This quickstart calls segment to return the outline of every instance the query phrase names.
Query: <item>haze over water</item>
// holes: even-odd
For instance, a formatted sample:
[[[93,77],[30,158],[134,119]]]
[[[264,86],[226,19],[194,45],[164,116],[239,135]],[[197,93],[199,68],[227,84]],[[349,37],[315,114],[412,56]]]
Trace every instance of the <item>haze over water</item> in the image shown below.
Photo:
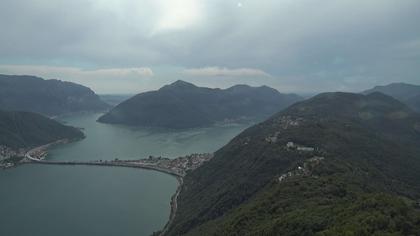
[[[76,127],[82,127],[87,136],[84,140],[66,145],[55,147],[49,153],[49,158],[55,160],[111,160],[116,158],[123,159],[134,159],[145,158],[150,155],[157,156],[162,156],[172,158],[193,153],[213,152],[227,143],[232,138],[249,125],[216,126],[208,128],[181,130],[182,131],[151,128],[131,128],[126,126],[102,124],[95,121],[101,114],[80,114],[82,115],[63,117],[63,122]]]
[[[109,167],[25,165],[0,172],[0,223],[0,235],[28,236],[33,235],[72,235],[149,235],[154,231],[161,229],[168,219],[170,210],[170,198],[177,188],[177,179],[165,174],[140,169]],[[68,124],[84,128],[86,139],[73,143],[55,147],[50,152],[48,159],[61,160],[133,159],[146,157],[150,155],[172,157],[198,152],[213,152],[225,144],[248,125],[243,125],[174,131],[155,129],[131,128],[97,123],[96,119],[101,114],[81,114],[60,118]]]

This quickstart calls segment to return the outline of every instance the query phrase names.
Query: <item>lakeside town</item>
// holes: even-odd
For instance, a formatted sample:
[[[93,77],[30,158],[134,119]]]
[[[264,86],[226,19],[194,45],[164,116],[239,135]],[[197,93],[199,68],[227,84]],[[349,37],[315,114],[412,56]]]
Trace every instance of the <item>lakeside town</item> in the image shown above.
[[[47,157],[48,153],[47,149],[53,146],[61,144],[65,144],[71,141],[67,139],[62,139],[54,142],[50,143],[30,149],[26,148],[21,148],[16,150],[6,146],[0,146],[0,169],[3,169],[15,167],[20,164],[29,163],[27,162],[43,160]]]
[[[159,157],[149,156],[149,158],[137,160],[132,160],[120,161],[122,162],[140,165],[169,170],[169,171],[174,173],[179,176],[186,176],[187,172],[195,169],[202,165],[204,163],[208,161],[213,157],[213,153],[196,153],[184,156],[173,159],[163,157]],[[117,159],[113,162],[118,161]]]
[[[25,158],[26,151],[25,149],[21,149],[15,150],[10,148],[6,146],[0,145],[0,168],[4,168],[2,169],[14,167],[16,165]]]
[[[112,165],[138,167],[149,169],[153,169],[175,175],[181,177],[185,176],[188,171],[196,169],[204,163],[212,158],[214,154],[208,153],[196,153],[172,159],[171,158],[150,156],[147,158],[135,160],[121,160],[117,158],[113,160],[99,160],[76,163],[77,162],[61,161],[51,161],[45,160],[48,154],[47,149],[53,145],[65,142],[62,140],[60,141],[45,145],[28,150],[23,149],[15,150],[4,146],[0,146],[0,168],[4,169],[14,167],[18,165],[31,162],[49,164],[79,164],[102,165]]]

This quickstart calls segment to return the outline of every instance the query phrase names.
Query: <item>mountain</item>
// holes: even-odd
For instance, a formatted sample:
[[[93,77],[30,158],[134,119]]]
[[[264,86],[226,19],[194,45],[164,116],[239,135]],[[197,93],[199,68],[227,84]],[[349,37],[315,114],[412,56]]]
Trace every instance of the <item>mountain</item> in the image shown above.
[[[62,124],[38,114],[29,112],[18,112],[10,111],[12,112],[0,111],[0,146],[5,146],[12,149],[29,148],[39,146],[63,139],[73,140],[83,138],[84,134],[78,129],[63,125]]]
[[[225,89],[215,89],[199,87],[183,81],[177,81],[158,90],[139,94],[113,108],[110,112],[99,118],[98,122],[109,123],[114,123],[138,126],[147,126],[171,128],[191,128],[211,125],[215,123],[230,120],[251,119],[263,119],[301,99],[299,96],[291,94],[281,94],[276,90],[265,86],[259,87],[252,87],[245,85],[238,85]]]
[[[420,94],[417,95],[412,97],[411,97],[405,101],[406,104],[418,112],[420,112]]]
[[[215,153],[214,157],[204,165],[186,175],[177,203],[178,209],[171,225],[165,235],[420,235],[420,115],[395,99],[380,93],[366,95],[346,93],[325,93],[295,104],[271,117],[266,121],[247,129]]]
[[[419,112],[420,112],[420,85],[415,85],[403,83],[393,83],[388,85],[382,86],[377,86],[372,89],[363,92],[363,94],[368,94],[374,92],[380,92],[393,97],[401,101],[409,106],[413,109]]]
[[[90,89],[78,84],[56,80],[45,80],[37,77],[31,76],[0,75],[0,109],[4,110],[23,111],[27,111],[39,113],[49,116],[54,116],[67,113],[83,111],[97,111],[106,109],[110,106],[105,103]]]

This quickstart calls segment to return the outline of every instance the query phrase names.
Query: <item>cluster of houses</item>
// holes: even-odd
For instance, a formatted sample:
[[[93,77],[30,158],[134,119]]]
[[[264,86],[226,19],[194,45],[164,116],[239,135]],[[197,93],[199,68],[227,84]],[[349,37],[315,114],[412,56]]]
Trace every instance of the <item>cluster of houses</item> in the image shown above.
[[[296,144],[293,142],[288,142],[286,145],[286,146],[288,149],[300,151],[305,152],[311,152],[315,151],[315,148],[311,147],[308,147]]]
[[[275,120],[275,124],[279,126],[284,129],[288,129],[290,127],[294,127],[298,126],[304,121],[303,118],[294,118],[290,116],[282,116]]]
[[[280,133],[281,132],[275,132],[274,135],[270,136],[265,138],[266,142],[271,143],[276,143],[278,141],[278,137]]]
[[[315,148],[311,147],[309,147],[297,144],[293,142],[289,141],[286,145],[286,148],[290,150],[295,150],[305,152],[311,152],[315,151]],[[280,133],[279,130],[272,135],[265,138],[265,141],[271,144],[274,144],[278,142]],[[247,141],[243,143],[246,145],[248,143]]]
[[[18,155],[18,152],[15,151],[6,146],[0,145],[0,161],[8,159],[14,156]]]
[[[307,160],[302,164],[304,165],[300,165],[294,170],[293,170],[281,175],[278,179],[278,180],[280,183],[289,178],[295,176],[309,176],[312,174],[312,170],[318,165],[322,162],[321,161],[325,159],[324,157],[319,157],[315,156]]]
[[[279,127],[284,130],[289,128],[290,127],[296,127],[298,126],[304,121],[303,118],[294,118],[290,116],[281,116],[274,121],[274,125],[276,128]],[[265,140],[270,143],[275,143],[278,141],[278,137],[280,133],[280,131],[276,131],[272,136],[266,137],[266,139]]]
[[[7,161],[14,157],[24,156],[25,151],[24,149],[14,150],[6,146],[2,145],[0,145],[0,168],[9,168],[14,166],[13,162]]]
[[[31,150],[29,154],[30,154],[31,157],[36,159],[41,160],[45,159],[45,158],[48,154],[47,150],[45,149],[47,148],[37,148],[32,150]]]
[[[205,162],[210,160],[214,155],[210,153],[196,153],[185,156],[172,159],[160,157],[155,157],[151,156],[147,159],[143,159],[139,161],[137,161],[143,165],[148,165],[161,168],[170,170],[175,173],[179,175],[184,176],[187,171],[196,169],[200,166]]]

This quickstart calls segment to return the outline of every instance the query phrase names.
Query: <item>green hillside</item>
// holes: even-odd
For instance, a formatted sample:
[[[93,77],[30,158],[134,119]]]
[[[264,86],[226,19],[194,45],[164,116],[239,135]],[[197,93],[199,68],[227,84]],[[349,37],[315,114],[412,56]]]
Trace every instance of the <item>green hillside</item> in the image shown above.
[[[105,115],[99,118],[98,122],[123,124],[135,126],[144,126],[174,128],[190,128],[208,126],[218,122],[223,122],[227,120],[234,121],[246,119],[254,119],[261,120],[288,106],[301,99],[299,96],[291,94],[281,94],[276,90],[265,86],[256,88],[244,85],[237,85],[227,89],[215,89],[199,87],[183,81],[178,81],[163,87],[157,91],[148,92],[139,94],[118,105]]]
[[[217,152],[212,160],[186,176],[179,200],[178,209],[174,222],[167,235],[420,235],[420,214],[417,208],[420,197],[420,116],[402,103],[388,96],[378,93],[367,95],[344,93],[325,93],[305,101],[295,104],[264,122],[246,130]]]
[[[409,106],[413,109],[418,112],[420,112],[420,85],[415,85],[403,83],[393,83],[388,85],[382,86],[377,86],[369,90],[362,92],[365,94],[369,94],[375,92],[380,92],[393,97],[399,100]]]
[[[41,78],[30,76],[0,75],[0,109],[12,111],[27,111],[39,113],[49,116],[54,116],[68,113],[86,111],[99,111],[107,109],[109,105],[100,100],[99,96],[94,93],[91,89],[78,84],[56,80],[45,80]]]
[[[13,149],[24,148],[29,148],[46,144],[63,139],[67,139],[71,140],[83,138],[84,134],[78,129],[63,125],[58,122],[35,113],[25,112],[10,112],[0,111],[0,146],[6,146]]]

